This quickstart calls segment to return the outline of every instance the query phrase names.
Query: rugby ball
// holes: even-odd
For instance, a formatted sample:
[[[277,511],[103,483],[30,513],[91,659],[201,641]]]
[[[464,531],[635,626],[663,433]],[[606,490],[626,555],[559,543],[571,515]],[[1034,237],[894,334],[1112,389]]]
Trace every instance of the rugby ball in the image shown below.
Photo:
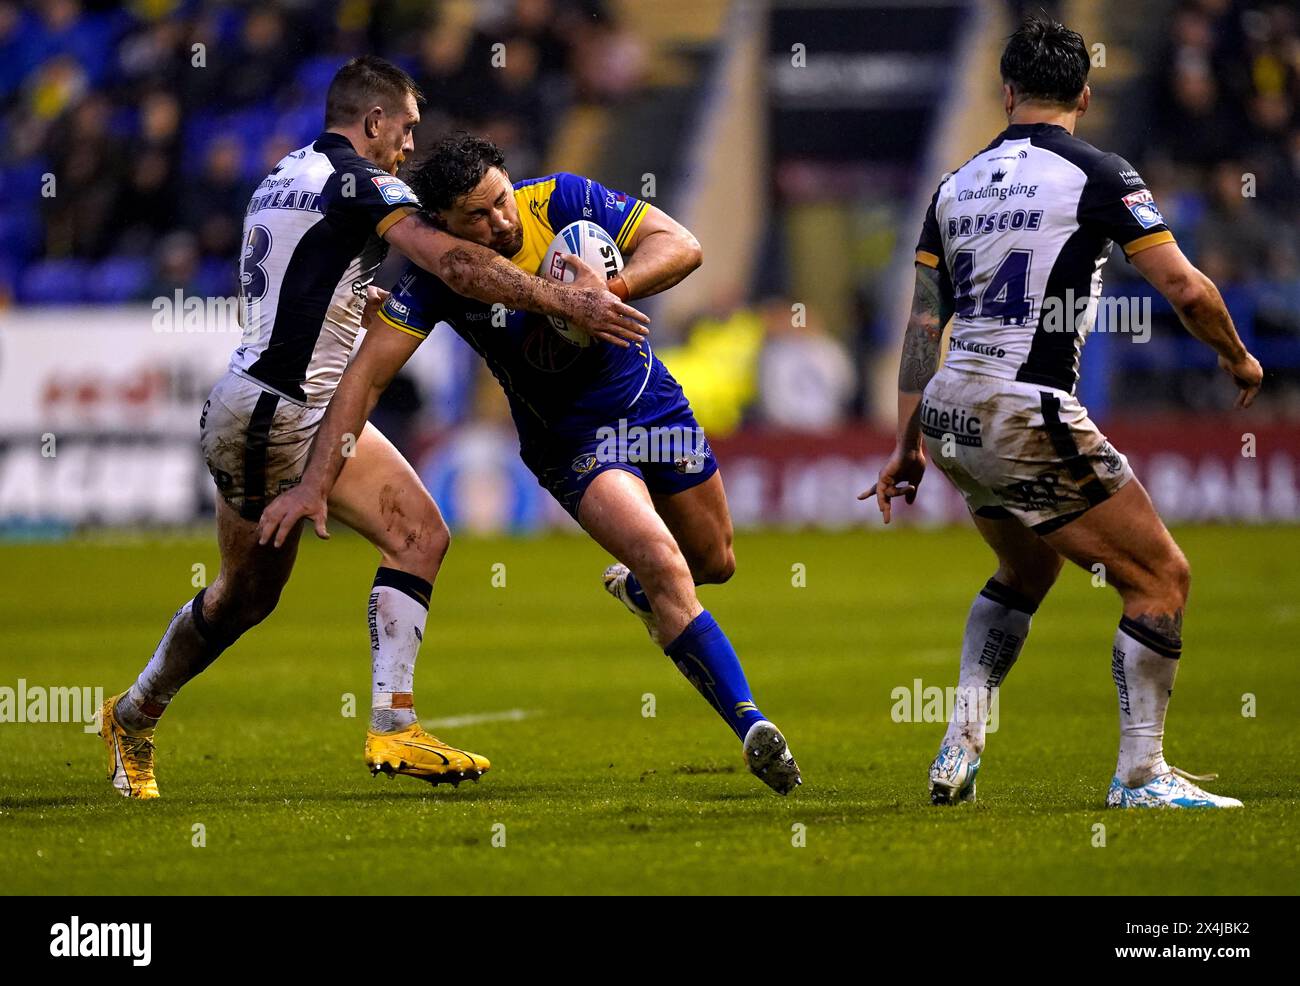
[[[607,280],[619,274],[624,266],[623,258],[613,239],[602,227],[588,220],[578,220],[561,229],[552,240],[537,273],[541,276],[568,283],[575,279],[575,273],[560,255],[566,253],[578,256],[595,271],[602,272]],[[581,330],[570,328],[566,320],[558,316],[547,316],[548,321],[558,334],[574,346],[587,347],[593,339]]]

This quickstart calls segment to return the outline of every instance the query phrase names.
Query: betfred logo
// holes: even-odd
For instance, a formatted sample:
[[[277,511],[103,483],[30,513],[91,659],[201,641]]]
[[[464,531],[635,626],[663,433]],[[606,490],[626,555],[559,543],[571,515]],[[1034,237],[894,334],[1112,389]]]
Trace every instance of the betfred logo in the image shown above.
[[[393,205],[405,202],[419,204],[414,194],[402,180],[390,175],[384,174],[372,177],[371,181],[377,188],[381,196],[386,204]]]
[[[550,272],[551,278],[555,280],[563,280],[563,276],[566,268],[565,262],[558,253],[552,257]]]
[[[1123,203],[1127,206],[1131,208],[1136,205],[1149,203],[1153,203],[1153,197],[1147,189],[1144,188],[1136,192],[1130,194],[1123,197]]]

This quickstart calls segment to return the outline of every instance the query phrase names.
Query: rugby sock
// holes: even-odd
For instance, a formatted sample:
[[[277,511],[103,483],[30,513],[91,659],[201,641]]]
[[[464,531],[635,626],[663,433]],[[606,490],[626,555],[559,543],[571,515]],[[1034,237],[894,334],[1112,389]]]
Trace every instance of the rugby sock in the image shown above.
[[[150,660],[129,690],[119,700],[115,708],[116,715],[125,728],[132,731],[140,731],[154,727],[171,701],[183,685],[207,668],[238,636],[224,636],[209,624],[202,612],[204,589],[176,612]]]
[[[975,599],[970,609],[964,634],[958,684],[952,718],[945,733],[944,746],[959,745],[977,758],[982,754],[986,737],[986,722],[991,706],[993,689],[999,687],[1021,652],[1037,605],[1026,596],[990,578]]]
[[[413,679],[416,660],[425,628],[432,588],[431,583],[417,576],[391,568],[380,567],[377,571],[369,600],[368,617],[372,656],[372,688],[371,729],[379,734],[405,729],[417,721],[413,700]]]
[[[665,653],[742,740],[752,723],[765,719],[754,702],[740,662],[731,644],[710,613],[706,609],[692,620],[676,639],[665,648]]]
[[[1168,769],[1163,756],[1164,722],[1177,671],[1182,640],[1168,637],[1125,616],[1121,620],[1115,638],[1112,655],[1112,675],[1117,687],[1120,712],[1120,745],[1116,774],[1126,787],[1139,787]]]
[[[628,596],[637,607],[648,613],[652,612],[652,607],[645,592],[635,574],[629,571],[624,584]]]

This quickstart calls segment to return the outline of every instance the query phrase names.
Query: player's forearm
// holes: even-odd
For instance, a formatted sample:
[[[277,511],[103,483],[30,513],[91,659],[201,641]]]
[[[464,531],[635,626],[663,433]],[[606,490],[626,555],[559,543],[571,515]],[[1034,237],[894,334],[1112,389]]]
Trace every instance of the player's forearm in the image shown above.
[[[492,250],[466,241],[460,242],[443,254],[435,272],[455,293],[489,304],[500,304],[510,309],[523,310],[541,314],[567,317],[573,315],[573,290],[557,282],[528,274]]]
[[[393,225],[387,234],[387,240],[414,263],[437,276],[458,294],[490,305],[500,304],[508,308],[564,317],[574,315],[576,292],[556,282],[527,274],[494,251],[475,243],[454,237],[435,226],[423,215],[415,214]]]
[[[643,298],[663,291],[677,284],[699,267],[702,261],[702,249],[693,235],[657,232],[647,236],[639,243],[621,274],[630,299]]]
[[[326,498],[332,490],[345,463],[355,446],[359,436],[385,387],[380,383],[356,373],[346,372],[333,396],[316,434],[302,480],[302,485]]]
[[[900,390],[897,403],[898,419],[896,438],[897,447],[901,450],[915,449],[920,447],[922,442],[919,411],[923,395],[919,392],[908,392]]]
[[[1194,270],[1183,290],[1174,292],[1169,299],[1180,320],[1189,333],[1212,348],[1217,354],[1233,362],[1243,359],[1248,353],[1238,334],[1220,293],[1212,281],[1198,270]]]

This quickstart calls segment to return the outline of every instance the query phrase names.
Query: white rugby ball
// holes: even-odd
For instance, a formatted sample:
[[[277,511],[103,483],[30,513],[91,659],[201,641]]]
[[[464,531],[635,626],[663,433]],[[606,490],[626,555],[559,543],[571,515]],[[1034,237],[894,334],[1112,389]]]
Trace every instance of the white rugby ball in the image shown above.
[[[623,258],[612,237],[600,226],[588,220],[578,220],[561,229],[552,240],[537,273],[540,276],[567,283],[575,281],[575,271],[559,255],[566,253],[578,256],[595,271],[602,272],[607,280],[619,274],[624,266]],[[570,328],[566,320],[558,316],[547,316],[549,323],[567,342],[580,347],[587,347],[593,340],[586,333]]]

